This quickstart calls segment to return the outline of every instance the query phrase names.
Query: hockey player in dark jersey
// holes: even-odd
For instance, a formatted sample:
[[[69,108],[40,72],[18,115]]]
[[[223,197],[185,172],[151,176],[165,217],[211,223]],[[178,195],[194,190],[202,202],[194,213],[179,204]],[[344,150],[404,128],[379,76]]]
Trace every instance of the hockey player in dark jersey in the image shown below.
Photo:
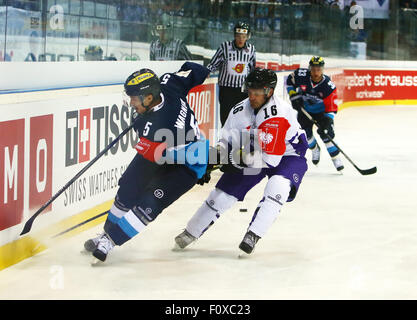
[[[138,153],[131,162],[119,181],[119,186],[114,203],[109,212],[104,227],[104,232],[97,237],[86,241],[84,246],[87,251],[92,252],[94,257],[104,262],[108,253],[116,245],[120,246],[138,234],[166,208],[194,186],[206,171],[208,156],[208,140],[201,136],[196,117],[187,102],[186,96],[191,88],[204,82],[209,73],[209,69],[194,63],[186,62],[177,73],[165,73],[160,80],[153,71],[148,69],[142,69],[129,76],[124,85],[125,93],[130,101],[130,106],[134,108],[138,115],[135,121],[134,129],[137,133],[139,140],[135,148]]]
[[[323,75],[324,63],[323,57],[312,57],[309,63],[309,69],[300,68],[290,74],[287,80],[287,90],[289,94],[292,105],[298,112],[298,120],[302,127],[306,132],[310,149],[312,150],[312,161],[316,166],[320,160],[320,148],[313,133],[313,122],[300,110],[303,108],[317,121],[320,127],[317,132],[324,143],[336,169],[340,171],[344,169],[342,161],[339,155],[340,151],[328,138],[327,135],[334,139],[335,135],[334,128],[334,117],[338,110],[338,107],[335,101],[337,98],[337,88],[327,75]]]

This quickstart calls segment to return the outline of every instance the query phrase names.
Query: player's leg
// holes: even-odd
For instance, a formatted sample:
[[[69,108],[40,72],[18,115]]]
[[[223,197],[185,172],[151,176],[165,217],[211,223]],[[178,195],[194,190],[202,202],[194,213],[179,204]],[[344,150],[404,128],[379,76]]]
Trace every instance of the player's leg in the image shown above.
[[[240,249],[249,254],[252,253],[257,242],[260,238],[264,237],[270,227],[276,219],[284,203],[292,201],[295,197],[303,177],[308,168],[304,157],[290,156],[282,157],[280,164],[277,168],[270,169],[268,176],[270,177],[264,191],[263,197],[254,213],[252,220],[244,237],[239,246]]]
[[[320,136],[320,137],[325,144],[327,150],[337,171],[340,171],[344,169],[344,166],[340,156],[340,152],[338,148],[329,140],[328,135],[333,141],[335,137],[335,134],[333,126],[332,126],[327,129],[327,134],[324,134],[324,132],[317,131]],[[325,115],[321,114],[317,114],[319,115],[315,115],[315,119],[319,122],[321,117],[325,117]]]
[[[301,128],[305,130],[307,138],[309,148],[312,152],[312,160],[313,164],[317,165],[319,163],[320,159],[320,148],[315,137],[314,138],[313,129],[313,122],[309,119],[307,117],[303,112],[299,112],[298,115],[297,119],[300,124]]]
[[[109,246],[102,248],[105,250],[100,250],[100,242],[93,255],[104,262],[109,251],[116,245],[120,246],[141,232],[146,226],[157,218],[161,212],[180,197],[194,186],[197,180],[195,173],[183,165],[166,165],[152,179],[138,197],[134,206],[122,218],[118,219],[117,223],[111,223],[105,226],[105,231],[114,246]],[[103,240],[107,243],[106,239]]]
[[[115,202],[114,202],[112,206],[108,212],[108,215],[106,220],[105,225],[107,225],[115,223],[125,215],[129,210],[122,205],[116,196]],[[103,232],[97,235],[97,237],[89,239],[84,243],[84,247],[87,252],[92,252],[96,249],[99,242],[99,239],[104,236],[105,232],[103,230]]]
[[[153,175],[155,175],[158,170],[160,170],[160,166],[145,159],[141,155],[136,155],[127,168],[118,182],[119,188],[113,204],[108,213],[104,228],[105,229],[109,228],[110,225],[115,224],[133,207],[137,199]],[[84,244],[85,251],[93,252],[97,247],[100,238],[106,233],[104,231],[96,237],[88,240]]]
[[[228,194],[221,190],[216,188],[210,193],[208,197],[189,221],[184,231],[175,238],[176,249],[183,249],[196,240],[219,218],[221,214],[233,206],[237,202],[237,198]]]
[[[231,208],[238,200],[242,202],[246,194],[250,189],[261,181],[266,175],[263,170],[259,175],[248,175],[224,173],[216,185],[216,189],[211,192],[209,196],[189,221],[184,231],[175,238],[176,246],[177,249],[183,249],[198,238],[213,225],[216,220],[227,210]]]

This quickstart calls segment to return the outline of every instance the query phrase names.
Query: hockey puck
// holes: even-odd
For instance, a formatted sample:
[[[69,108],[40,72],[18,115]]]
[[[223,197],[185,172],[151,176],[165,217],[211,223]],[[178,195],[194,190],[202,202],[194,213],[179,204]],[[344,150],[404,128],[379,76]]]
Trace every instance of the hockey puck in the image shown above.
[[[238,211],[243,212],[247,212],[249,210],[245,209],[241,209]]]

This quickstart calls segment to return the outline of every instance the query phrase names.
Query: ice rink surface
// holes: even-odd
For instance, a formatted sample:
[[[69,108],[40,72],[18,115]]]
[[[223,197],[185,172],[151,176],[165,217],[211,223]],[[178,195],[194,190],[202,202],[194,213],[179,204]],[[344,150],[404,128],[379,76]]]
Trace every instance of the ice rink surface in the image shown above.
[[[239,258],[238,246],[244,235],[258,202],[262,197],[265,180],[250,192],[244,201],[227,212],[191,247],[182,252],[173,252],[174,237],[183,230],[188,220],[205,199],[219,177],[219,173],[215,173],[209,185],[197,186],[166,210],[142,233],[121,247],[115,248],[104,265],[94,267],[90,265],[91,257],[80,253],[85,240],[101,231],[101,225],[70,238],[56,242],[44,252],[0,272],[0,299],[270,299],[417,299],[417,151],[416,132],[417,106],[376,106],[344,109],[336,117],[336,141],[360,168],[379,167],[376,175],[362,176],[344,158],[345,168],[342,175],[336,172],[326,151],[322,147],[322,158],[318,168],[311,164],[309,152],[309,168],[295,201],[286,204],[266,236],[258,242],[255,252],[249,257]],[[248,208],[248,213],[239,212],[239,208]]]

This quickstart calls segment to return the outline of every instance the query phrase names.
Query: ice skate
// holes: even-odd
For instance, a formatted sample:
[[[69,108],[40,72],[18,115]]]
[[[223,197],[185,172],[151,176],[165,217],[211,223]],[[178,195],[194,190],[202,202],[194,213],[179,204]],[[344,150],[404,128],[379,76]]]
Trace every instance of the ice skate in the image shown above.
[[[175,245],[173,250],[175,251],[184,249],[189,245],[198,239],[192,235],[185,229],[184,231],[175,238]]]
[[[114,247],[115,245],[108,235],[105,233],[99,238],[98,242],[97,247],[93,252],[93,256],[100,261],[103,262],[105,261],[108,254]],[[93,260],[93,264],[94,264],[98,261]]]
[[[245,235],[242,241],[239,246],[240,249],[247,254],[251,254],[254,250],[256,244],[260,238],[260,237],[251,231],[248,231]]]
[[[340,157],[338,156],[332,158],[333,163],[337,171],[340,171],[344,169],[344,166],[342,161]]]
[[[95,251],[97,247],[99,240],[103,235],[105,233],[100,233],[102,234],[98,234],[97,237],[90,239],[87,240],[84,244],[84,248],[86,253],[91,253]]]
[[[312,152],[312,161],[314,165],[317,165],[319,163],[320,159],[320,148],[317,142],[316,145],[312,150],[311,148]]]

